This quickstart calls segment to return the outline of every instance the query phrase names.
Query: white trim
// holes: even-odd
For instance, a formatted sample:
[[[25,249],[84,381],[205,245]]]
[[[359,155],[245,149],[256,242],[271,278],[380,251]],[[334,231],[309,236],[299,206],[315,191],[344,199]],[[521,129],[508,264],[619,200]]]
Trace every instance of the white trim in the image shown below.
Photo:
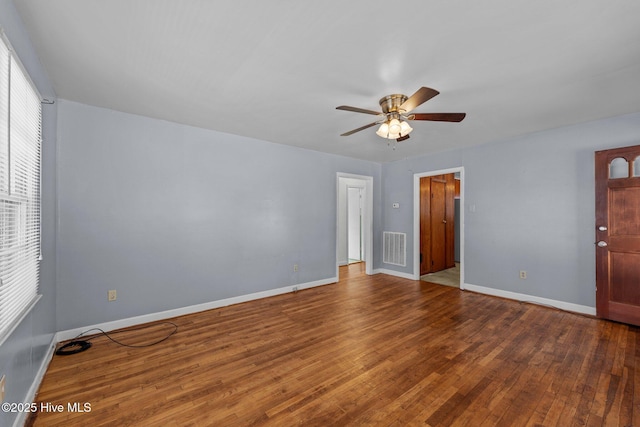
[[[398,272],[398,271],[382,268],[378,268],[373,271],[374,274],[385,274],[403,278],[405,279],[414,280],[418,280],[420,279],[415,279],[413,275],[409,273]]]
[[[56,335],[53,335],[47,351],[43,358],[38,371],[25,397],[22,401],[32,403],[36,400],[37,393],[48,368],[49,364],[53,357],[56,346]],[[13,426],[16,427],[23,426],[25,423],[29,412],[19,412],[18,415],[14,421]]]
[[[28,73],[27,68],[23,64],[19,56],[9,40],[8,36],[2,27],[0,27],[0,38],[6,45],[11,55],[16,61],[16,62],[25,76],[28,82],[34,91],[41,102],[42,102],[43,98],[40,92]]]
[[[524,294],[469,284],[465,284],[465,290],[471,291],[483,294],[500,297],[512,300],[535,303],[552,307],[572,312],[595,316],[596,315],[596,311],[595,307],[580,305],[572,303]]]
[[[365,193],[364,214],[364,229],[365,259],[365,272],[368,276],[374,274],[373,269],[373,186],[374,182],[372,176],[360,175],[340,172],[336,172],[336,246],[335,250],[336,268],[335,278],[339,277],[340,260],[338,260],[339,252],[339,217],[340,213],[338,210],[340,203],[340,178],[356,179],[364,182]]]
[[[414,266],[412,279],[416,280],[420,280],[420,186],[420,178],[437,175],[460,172],[460,175],[460,261],[460,289],[465,289],[464,274],[465,267],[464,260],[465,256],[464,245],[465,223],[464,219],[465,213],[464,203],[465,193],[465,176],[464,167],[459,167],[437,170],[414,174],[414,198],[413,202],[414,206],[413,248],[413,260]]]
[[[269,297],[325,285],[336,283],[338,279],[335,277],[295,285],[224,299],[180,308],[138,316],[67,330],[58,332],[55,338],[57,342],[65,341],[76,337],[84,331],[91,329],[98,328],[105,331],[109,331],[142,324],[170,318],[199,312]]]

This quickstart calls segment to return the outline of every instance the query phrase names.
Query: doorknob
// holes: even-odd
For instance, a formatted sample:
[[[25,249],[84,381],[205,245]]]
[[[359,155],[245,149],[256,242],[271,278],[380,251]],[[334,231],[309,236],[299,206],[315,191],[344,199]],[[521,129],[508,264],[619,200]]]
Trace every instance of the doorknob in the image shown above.
[[[447,222],[447,221],[443,219],[443,221],[442,222],[446,224]]]
[[[598,243],[597,241],[597,246],[600,247],[604,247],[608,246],[606,242],[604,241],[599,241]]]
[[[600,231],[606,231],[608,230],[606,226],[599,226],[598,229]]]

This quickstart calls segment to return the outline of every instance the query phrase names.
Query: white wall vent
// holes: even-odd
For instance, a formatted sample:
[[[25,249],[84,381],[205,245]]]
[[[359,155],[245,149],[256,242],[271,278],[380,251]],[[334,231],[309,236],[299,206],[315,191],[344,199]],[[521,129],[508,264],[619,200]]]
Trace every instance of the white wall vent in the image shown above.
[[[383,242],[384,246],[383,253],[383,263],[402,266],[406,266],[406,233],[390,232],[383,232]]]

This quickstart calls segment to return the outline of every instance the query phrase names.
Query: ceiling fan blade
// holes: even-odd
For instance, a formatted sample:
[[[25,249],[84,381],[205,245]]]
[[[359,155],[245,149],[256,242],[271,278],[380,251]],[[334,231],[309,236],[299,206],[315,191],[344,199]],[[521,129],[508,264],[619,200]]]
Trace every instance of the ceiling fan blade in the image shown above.
[[[336,109],[341,110],[356,112],[361,113],[376,115],[381,115],[382,113],[383,112],[359,108],[358,107],[344,106],[345,105],[336,107]]]
[[[378,122],[375,122],[368,124],[361,127],[342,134],[339,136],[348,136],[373,126],[377,124],[378,124]]]
[[[467,113],[417,113],[411,115],[413,120],[439,121],[452,122],[458,122],[462,121],[465,117]]]
[[[406,112],[410,112],[418,106],[434,97],[440,93],[438,91],[427,87],[422,87],[417,91],[402,104],[398,109],[403,110]]]

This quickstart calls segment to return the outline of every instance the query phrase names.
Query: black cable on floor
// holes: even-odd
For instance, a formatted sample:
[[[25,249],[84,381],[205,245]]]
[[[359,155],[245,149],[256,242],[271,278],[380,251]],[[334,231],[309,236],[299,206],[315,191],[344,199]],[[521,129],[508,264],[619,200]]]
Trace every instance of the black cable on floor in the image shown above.
[[[83,332],[78,335],[71,341],[63,345],[56,351],[56,355],[67,355],[76,354],[85,351],[91,347],[90,341],[100,336],[99,334],[85,340],[79,340],[77,339],[88,333],[94,331],[98,331],[113,342],[121,346],[131,348],[143,348],[156,345],[164,341],[177,332],[178,326],[172,322],[162,322],[151,325],[147,325],[137,328],[133,328],[120,331],[117,333],[143,330],[152,326],[167,324],[173,326],[174,329],[166,336],[159,340],[148,344],[140,345],[126,344],[119,341],[114,338],[110,334],[99,328],[93,328]]]
[[[82,341],[74,340],[67,343],[62,346],[56,351],[56,355],[70,355],[79,353],[84,351],[91,347],[91,343],[87,341]]]

